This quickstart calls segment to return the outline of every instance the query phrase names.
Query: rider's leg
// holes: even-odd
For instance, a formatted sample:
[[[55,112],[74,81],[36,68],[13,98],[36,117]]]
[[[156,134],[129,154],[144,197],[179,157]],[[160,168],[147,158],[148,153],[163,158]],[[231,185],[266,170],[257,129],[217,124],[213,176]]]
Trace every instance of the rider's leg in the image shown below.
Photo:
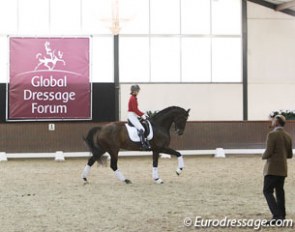
[[[141,128],[139,131],[138,129],[138,135],[139,135],[143,150],[144,149],[145,150],[149,149],[148,144],[147,145],[146,140],[144,134],[144,132]]]
[[[150,149],[150,148],[149,144],[146,143],[146,139],[144,135],[145,130],[141,123],[139,121],[137,115],[131,112],[128,113],[128,118],[131,123],[135,126],[138,131],[138,135],[139,135],[142,146],[142,147],[144,150],[149,149]]]
[[[145,142],[147,146],[148,149],[151,149],[151,147],[148,139],[146,138],[145,137]]]

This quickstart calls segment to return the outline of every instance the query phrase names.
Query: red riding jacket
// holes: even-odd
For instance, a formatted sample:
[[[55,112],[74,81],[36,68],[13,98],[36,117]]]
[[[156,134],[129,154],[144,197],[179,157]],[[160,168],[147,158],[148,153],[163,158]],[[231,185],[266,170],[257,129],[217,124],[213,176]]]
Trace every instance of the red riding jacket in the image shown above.
[[[138,106],[137,97],[133,95],[131,95],[129,99],[128,106],[128,112],[133,112],[139,116],[140,118],[144,113],[138,109]]]

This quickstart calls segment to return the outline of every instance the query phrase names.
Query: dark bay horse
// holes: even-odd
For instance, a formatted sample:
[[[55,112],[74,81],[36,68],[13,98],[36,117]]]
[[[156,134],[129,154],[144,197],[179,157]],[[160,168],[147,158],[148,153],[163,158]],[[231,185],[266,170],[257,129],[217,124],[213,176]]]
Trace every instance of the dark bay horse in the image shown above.
[[[91,166],[97,161],[99,162],[105,152],[109,153],[111,158],[110,165],[111,169],[115,172],[116,177],[121,181],[127,183],[131,183],[131,181],[125,178],[118,168],[117,161],[118,163],[118,154],[120,149],[133,150],[140,150],[141,145],[130,140],[128,134],[125,124],[125,122],[112,122],[100,127],[95,127],[90,130],[85,140],[92,154],[82,172],[82,178],[87,184],[87,177],[90,171]],[[179,136],[183,134],[189,114],[190,109],[186,110],[180,107],[172,106],[160,111],[149,118],[151,124],[153,129],[153,137],[150,143],[153,156],[153,164],[152,177],[156,183],[163,183],[158,174],[158,160],[160,152],[176,156],[178,159],[178,167],[176,171],[177,175],[180,175],[184,166],[183,158],[181,154],[173,149],[169,148],[170,140],[170,128],[174,122],[176,132]]]

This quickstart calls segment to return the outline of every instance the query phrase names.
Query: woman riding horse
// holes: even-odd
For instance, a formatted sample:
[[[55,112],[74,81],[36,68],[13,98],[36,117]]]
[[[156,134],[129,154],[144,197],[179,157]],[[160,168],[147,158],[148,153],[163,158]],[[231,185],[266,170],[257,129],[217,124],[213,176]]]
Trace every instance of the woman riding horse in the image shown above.
[[[85,141],[93,155],[89,159],[87,164],[84,168],[82,174],[82,178],[87,184],[87,178],[89,174],[91,167],[96,161],[100,161],[102,159],[102,155],[107,151],[110,155],[111,159],[110,166],[119,180],[126,183],[130,183],[132,182],[124,177],[124,176],[118,168],[117,164],[118,160],[118,154],[120,149],[133,150],[140,150],[140,145],[130,140],[125,124],[125,122],[112,122],[100,127],[94,127],[89,131]],[[176,132],[179,136],[183,134],[189,114],[190,109],[186,110],[180,107],[172,106],[161,111],[149,118],[153,131],[153,137],[150,142],[153,155],[153,167],[152,174],[153,180],[157,183],[163,183],[158,174],[158,160],[160,152],[176,156],[178,159],[178,166],[176,172],[179,176],[184,167],[183,157],[180,153],[174,150],[169,147],[170,141],[170,126],[174,123]]]
[[[139,135],[142,147],[142,150],[150,150],[151,148],[149,143],[144,134],[145,130],[143,126],[140,122],[138,118],[140,118],[140,117],[144,120],[146,120],[146,116],[143,112],[138,109],[138,105],[137,96],[139,93],[140,89],[139,85],[136,84],[131,86],[131,95],[129,99],[128,106],[128,119],[137,130]]]

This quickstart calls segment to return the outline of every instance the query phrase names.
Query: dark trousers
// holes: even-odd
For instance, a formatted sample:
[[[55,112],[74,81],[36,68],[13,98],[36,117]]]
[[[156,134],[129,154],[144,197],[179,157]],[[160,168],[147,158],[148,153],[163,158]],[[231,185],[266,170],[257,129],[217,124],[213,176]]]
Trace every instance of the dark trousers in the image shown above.
[[[264,185],[263,192],[267,202],[270,210],[273,216],[273,219],[285,219],[286,214],[285,205],[285,200],[284,185],[285,177],[283,176],[278,176],[268,175],[264,177]],[[274,197],[274,190],[275,192],[275,196],[277,197]]]

